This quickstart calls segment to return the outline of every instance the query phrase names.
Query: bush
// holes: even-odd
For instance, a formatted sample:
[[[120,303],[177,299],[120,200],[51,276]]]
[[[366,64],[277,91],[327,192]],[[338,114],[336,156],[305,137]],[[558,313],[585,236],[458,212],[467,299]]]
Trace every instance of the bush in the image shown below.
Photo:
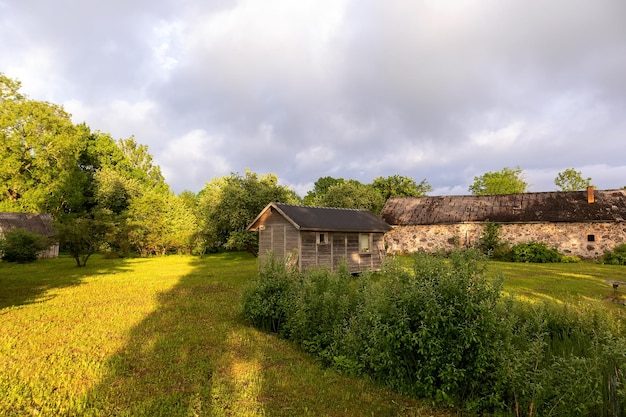
[[[293,274],[286,269],[285,264],[270,257],[268,261],[261,267],[258,279],[251,283],[251,287],[244,292],[243,303],[243,313],[245,318],[256,327],[272,332],[279,332],[283,327],[285,316],[284,306],[288,301],[287,293],[294,278]]]
[[[23,229],[16,229],[6,233],[4,239],[0,239],[0,251],[1,257],[4,261],[22,263],[35,262],[38,258],[38,254],[50,246],[49,239],[38,234],[29,232]]]
[[[615,247],[612,251],[606,251],[602,258],[602,262],[613,265],[626,265],[626,244],[620,244]]]
[[[478,242],[478,248],[482,253],[486,255],[491,256],[494,250],[501,246],[501,240],[500,233],[501,225],[496,223],[491,222],[487,222],[483,224],[483,229],[482,233]]]
[[[542,242],[529,242],[527,243],[519,243],[511,247],[509,255],[510,260],[514,262],[546,263],[561,262],[561,256],[556,248],[548,248],[546,244]]]
[[[334,273],[323,269],[301,273],[286,270],[283,262],[270,261],[262,268],[258,279],[244,297],[244,313],[251,322],[263,329],[273,331],[318,355],[327,363],[346,373],[368,375],[400,392],[478,413],[494,413],[498,415],[622,415],[626,393],[623,388],[626,371],[626,342],[621,324],[608,313],[572,306],[525,304],[503,295],[498,281],[488,280],[484,274],[484,256],[476,251],[456,251],[446,258],[417,253],[412,270],[396,262],[386,263],[380,273],[353,278],[344,270]]]

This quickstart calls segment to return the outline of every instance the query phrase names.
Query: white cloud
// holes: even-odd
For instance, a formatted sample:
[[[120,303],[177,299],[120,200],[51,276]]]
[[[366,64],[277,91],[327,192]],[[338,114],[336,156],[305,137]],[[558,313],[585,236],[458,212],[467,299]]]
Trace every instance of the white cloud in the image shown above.
[[[536,189],[552,189],[553,174],[567,167],[588,167],[600,187],[622,187],[626,123],[626,24],[626,3],[613,0],[572,0],[565,5],[545,1],[405,0],[278,0],[264,3],[257,0],[186,1],[160,0],[131,2],[94,0],[88,4],[77,0],[0,2],[0,70],[23,81],[25,92],[34,98],[64,104],[76,120],[118,138],[134,136],[139,143],[147,144],[174,187],[200,189],[206,180],[248,168],[277,174],[281,181],[303,190],[323,175],[370,181],[373,177],[399,174],[425,178],[439,191],[463,192],[476,174],[520,165]]]
[[[211,135],[201,129],[195,129],[182,136],[169,141],[164,150],[157,155],[165,178],[177,191],[185,189],[197,191],[203,188],[205,182],[210,181],[213,177],[222,176],[231,169],[228,161],[221,155],[224,143],[224,138]]]

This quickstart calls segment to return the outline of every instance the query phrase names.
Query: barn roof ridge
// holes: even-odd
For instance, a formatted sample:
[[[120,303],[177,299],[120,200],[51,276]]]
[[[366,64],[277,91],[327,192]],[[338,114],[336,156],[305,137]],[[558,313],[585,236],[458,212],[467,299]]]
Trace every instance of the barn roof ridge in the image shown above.
[[[626,189],[598,190],[591,188],[587,190],[535,192],[518,194],[430,196],[422,197],[391,197],[386,203],[381,215],[386,222],[393,225],[443,224],[490,221],[499,223],[538,222],[623,222],[626,217]]]

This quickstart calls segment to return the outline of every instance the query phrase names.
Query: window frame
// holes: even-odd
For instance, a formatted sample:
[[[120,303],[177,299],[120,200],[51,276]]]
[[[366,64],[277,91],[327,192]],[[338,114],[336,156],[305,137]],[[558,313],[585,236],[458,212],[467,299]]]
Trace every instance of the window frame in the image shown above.
[[[372,233],[359,233],[359,253],[362,254],[371,254],[372,252]],[[368,247],[364,248],[363,243],[366,237],[367,241],[367,246]]]
[[[321,245],[325,245],[329,244],[329,232],[317,232],[316,235],[316,244]]]

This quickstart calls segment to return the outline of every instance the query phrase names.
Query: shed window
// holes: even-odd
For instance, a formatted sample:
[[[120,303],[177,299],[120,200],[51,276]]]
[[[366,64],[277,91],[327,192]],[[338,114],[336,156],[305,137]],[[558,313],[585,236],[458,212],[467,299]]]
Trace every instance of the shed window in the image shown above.
[[[593,234],[588,234],[587,237],[587,241],[590,242],[594,242],[595,240],[595,235]]]
[[[328,233],[318,233],[317,236],[317,244],[323,245],[328,244],[329,239],[328,238]]]
[[[359,235],[359,251],[362,253],[370,253],[371,247],[370,243],[371,241],[371,236],[372,235],[363,233]]]

